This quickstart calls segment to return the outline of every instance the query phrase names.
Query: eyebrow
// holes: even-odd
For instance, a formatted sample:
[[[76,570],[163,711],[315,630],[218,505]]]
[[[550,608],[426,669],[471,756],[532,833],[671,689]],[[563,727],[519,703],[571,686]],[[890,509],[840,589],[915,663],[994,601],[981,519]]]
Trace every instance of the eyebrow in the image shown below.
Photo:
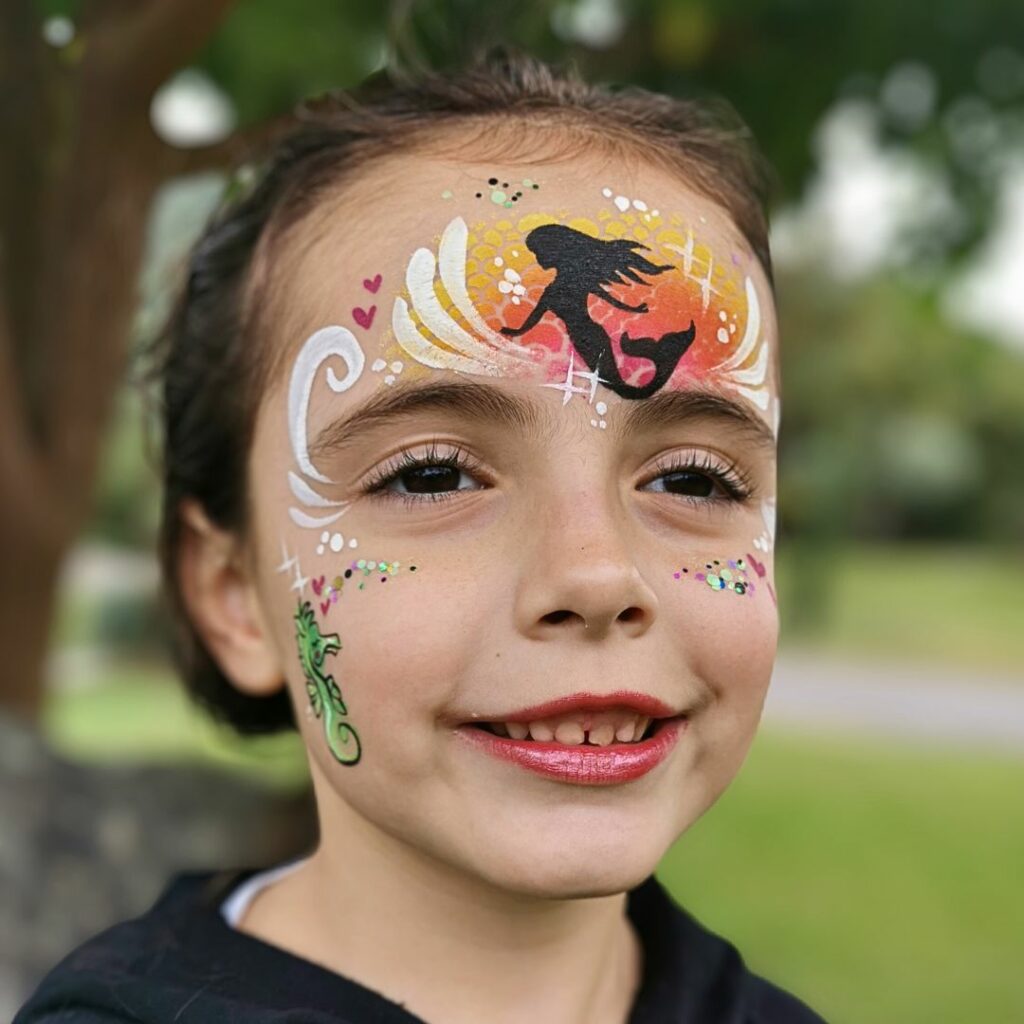
[[[314,460],[357,444],[366,433],[419,413],[443,411],[466,418],[530,432],[540,432],[552,423],[551,411],[524,398],[483,382],[464,380],[447,380],[418,384],[400,384],[374,395],[347,415],[334,421],[321,430],[309,450]],[[696,419],[710,419],[728,423],[756,447],[774,450],[777,442],[770,427],[745,404],[713,391],[691,389],[682,391],[664,391],[643,400],[624,403],[625,420],[616,427],[625,436]]]

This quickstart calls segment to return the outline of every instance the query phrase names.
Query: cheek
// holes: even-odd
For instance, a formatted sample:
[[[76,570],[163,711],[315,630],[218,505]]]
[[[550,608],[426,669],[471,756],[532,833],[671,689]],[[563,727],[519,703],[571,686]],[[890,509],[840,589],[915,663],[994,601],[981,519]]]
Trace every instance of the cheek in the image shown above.
[[[674,572],[668,604],[680,642],[687,646],[686,659],[697,676],[705,683],[717,707],[712,718],[729,718],[737,728],[752,729],[756,724],[773,668],[778,638],[779,622],[772,581],[770,560],[759,566],[765,575],[757,575],[750,565],[743,563],[729,570],[731,580],[723,579],[725,572],[716,564],[720,577],[709,571],[706,564],[690,565],[688,573]]]
[[[367,768],[385,759],[389,773],[423,772],[424,762],[437,749],[430,726],[442,709],[452,704],[459,681],[465,678],[474,645],[458,641],[474,631],[465,627],[472,608],[471,589],[454,584],[447,573],[428,562],[399,560],[382,573],[379,563],[370,558],[348,578],[324,617],[324,629],[338,634],[342,646],[336,660],[336,675],[351,720],[359,731]]]

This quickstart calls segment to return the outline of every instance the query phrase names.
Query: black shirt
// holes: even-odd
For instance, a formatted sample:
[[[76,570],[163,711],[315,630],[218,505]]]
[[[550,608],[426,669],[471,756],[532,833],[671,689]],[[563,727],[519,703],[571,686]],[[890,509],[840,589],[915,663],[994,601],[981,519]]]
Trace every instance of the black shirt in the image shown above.
[[[176,875],[150,910],[137,918],[112,926],[77,948],[52,969],[19,1012],[13,1024],[272,1024],[425,1024],[420,1019],[387,998],[347,978],[232,927],[219,911],[224,898],[259,869],[250,868],[223,872],[187,872]],[[627,912],[645,949],[643,979],[628,1024],[824,1024],[821,1018],[797,999],[748,971],[735,947],[696,923],[652,876],[628,894]]]

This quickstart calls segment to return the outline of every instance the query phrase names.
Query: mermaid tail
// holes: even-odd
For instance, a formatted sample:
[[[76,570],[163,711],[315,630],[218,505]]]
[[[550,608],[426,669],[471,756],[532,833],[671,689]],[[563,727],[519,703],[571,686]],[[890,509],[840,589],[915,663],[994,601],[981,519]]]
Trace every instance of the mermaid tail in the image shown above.
[[[622,397],[632,399],[642,399],[656,393],[669,379],[695,338],[695,325],[692,320],[688,330],[667,333],[659,339],[645,338],[631,338],[626,331],[620,337],[620,347],[624,356],[647,359],[655,365],[655,374],[648,383],[638,386],[626,384],[620,377],[618,384],[612,383],[608,385]]]

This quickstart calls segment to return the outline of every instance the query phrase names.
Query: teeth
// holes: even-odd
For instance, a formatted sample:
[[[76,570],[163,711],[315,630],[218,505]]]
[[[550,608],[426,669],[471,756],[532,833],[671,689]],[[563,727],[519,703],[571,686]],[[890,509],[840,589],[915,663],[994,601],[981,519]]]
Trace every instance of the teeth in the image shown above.
[[[561,722],[555,730],[554,737],[557,742],[570,745],[578,745],[583,743],[585,736],[584,731],[578,722]]]
[[[574,746],[586,743],[595,746],[606,746],[615,742],[628,743],[640,741],[652,718],[621,710],[590,712],[579,715],[569,715],[556,719],[540,720],[528,723],[518,722],[490,722],[491,730],[497,735],[515,740],[531,740],[541,742],[556,742]]]
[[[615,733],[615,738],[620,742],[629,742],[633,741],[635,733],[635,727],[636,723],[633,721],[628,721],[619,726]]]

